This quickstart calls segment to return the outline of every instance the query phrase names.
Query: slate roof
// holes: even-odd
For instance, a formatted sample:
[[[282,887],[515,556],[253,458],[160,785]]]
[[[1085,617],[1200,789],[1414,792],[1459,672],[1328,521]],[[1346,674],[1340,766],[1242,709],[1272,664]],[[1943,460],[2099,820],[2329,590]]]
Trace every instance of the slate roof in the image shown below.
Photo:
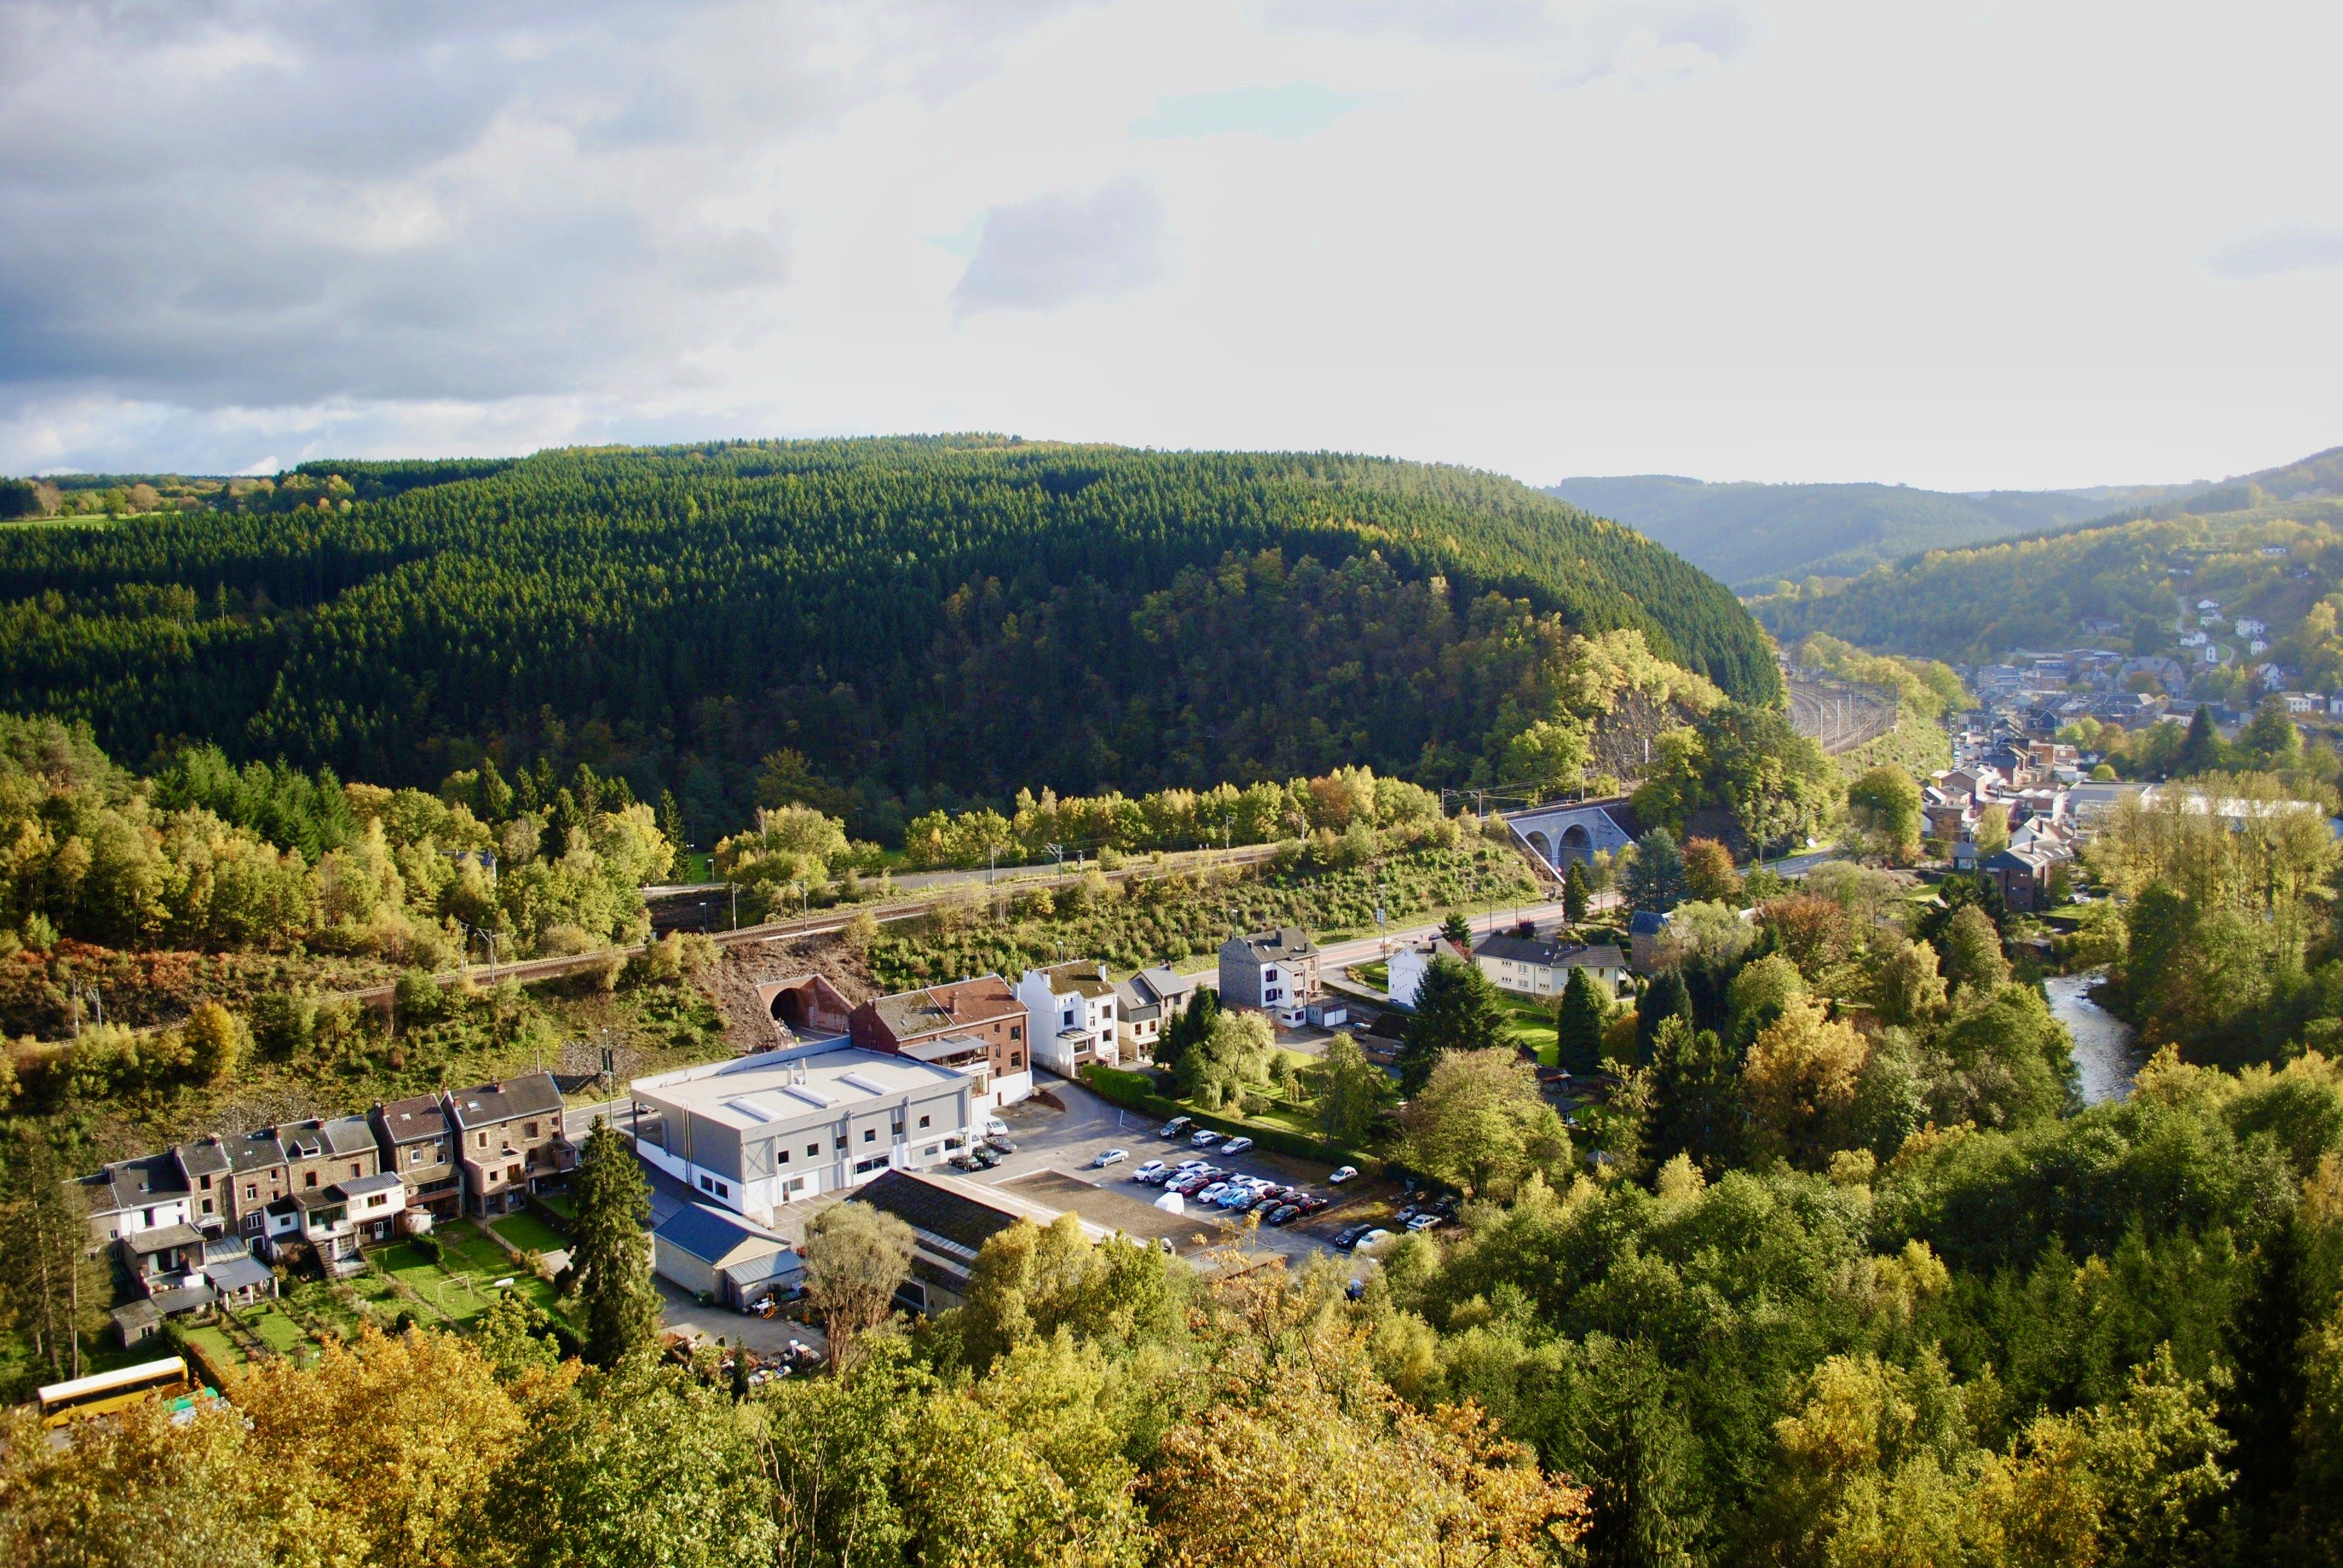
[[[1474,950],[1474,956],[1549,967],[1622,967],[1624,961],[1615,945],[1585,946],[1547,938],[1523,938],[1505,933],[1483,938]]]
[[[901,1218],[915,1230],[950,1243],[972,1258],[985,1241],[1018,1222],[1015,1215],[902,1171],[890,1170],[854,1191],[853,1199]]]
[[[96,1175],[82,1179],[95,1213],[118,1212],[187,1197],[188,1191],[174,1154],[166,1152],[110,1163]]]
[[[442,1136],[447,1129],[447,1120],[437,1096],[421,1095],[384,1103],[377,1107],[375,1113],[384,1132],[397,1144]]]
[[[1666,930],[1666,917],[1662,913],[1651,911],[1636,911],[1633,917],[1630,927],[1630,936],[1660,934]]]
[[[373,1192],[398,1190],[403,1186],[402,1177],[393,1172],[382,1172],[377,1174],[344,1180],[334,1184],[334,1189],[347,1196],[363,1196]]]
[[[706,1204],[692,1201],[682,1206],[653,1232],[657,1240],[714,1266],[747,1247],[755,1247],[754,1255],[769,1255],[773,1250],[791,1251],[789,1243],[780,1235],[738,1214]]]
[[[181,1169],[191,1181],[206,1174],[215,1175],[226,1173],[231,1168],[226,1150],[222,1141],[214,1136],[180,1146],[176,1152]]]
[[[504,1081],[448,1092],[447,1107],[459,1129],[472,1129],[498,1124],[531,1115],[558,1115],[563,1108],[563,1101],[550,1072],[536,1071]]]
[[[1273,930],[1235,937],[1231,940],[1242,945],[1255,960],[1263,962],[1314,957],[1319,951],[1304,930],[1288,925]]]
[[[266,1286],[272,1279],[272,1270],[240,1249],[236,1255],[206,1262],[204,1271],[211,1285],[223,1293]]]
[[[286,1150],[273,1130],[263,1130],[226,1141],[226,1150],[233,1169],[239,1173],[287,1164]]]
[[[125,1244],[133,1254],[146,1255],[172,1249],[202,1245],[203,1236],[193,1227],[183,1223],[141,1231],[123,1239]]]

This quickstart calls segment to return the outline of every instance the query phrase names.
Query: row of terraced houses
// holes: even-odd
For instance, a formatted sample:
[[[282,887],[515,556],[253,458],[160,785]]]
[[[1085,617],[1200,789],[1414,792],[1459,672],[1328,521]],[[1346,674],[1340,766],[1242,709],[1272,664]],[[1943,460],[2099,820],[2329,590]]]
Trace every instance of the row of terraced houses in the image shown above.
[[[208,1136],[160,1152],[116,1162],[81,1181],[94,1249],[116,1248],[134,1289],[133,1298],[114,1313],[126,1343],[146,1338],[169,1315],[274,1292],[272,1264],[297,1249],[307,1250],[328,1273],[356,1271],[360,1246],[462,1213],[489,1216],[518,1209],[529,1193],[563,1178],[575,1164],[576,1151],[564,1134],[562,1097],[550,1074],[540,1071],[473,1088],[377,1103],[364,1114],[287,1123],[232,1137]]]

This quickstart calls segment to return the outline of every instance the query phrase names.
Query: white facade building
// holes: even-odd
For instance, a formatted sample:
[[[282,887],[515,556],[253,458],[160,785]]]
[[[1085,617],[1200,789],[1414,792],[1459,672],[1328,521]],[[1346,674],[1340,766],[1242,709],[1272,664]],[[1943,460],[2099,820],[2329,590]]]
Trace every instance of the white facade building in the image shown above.
[[[1070,1080],[1078,1077],[1081,1068],[1093,1062],[1114,1067],[1121,1060],[1118,1039],[1118,995],[1103,963],[1077,961],[1024,971],[1015,993],[1028,1010],[1027,1037],[1033,1064]]]
[[[825,1191],[856,1187],[889,1169],[920,1170],[942,1163],[969,1146],[978,1116],[974,1079],[948,1068],[898,1055],[817,1045],[775,1050],[634,1081],[636,1148],[642,1159],[693,1189],[698,1196],[768,1225],[777,1207]]]

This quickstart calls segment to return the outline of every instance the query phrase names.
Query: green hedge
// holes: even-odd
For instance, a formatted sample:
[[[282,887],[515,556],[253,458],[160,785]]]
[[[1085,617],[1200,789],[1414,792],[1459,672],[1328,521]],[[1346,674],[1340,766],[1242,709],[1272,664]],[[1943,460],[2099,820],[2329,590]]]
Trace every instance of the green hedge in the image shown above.
[[[1168,1120],[1184,1115],[1202,1127],[1252,1138],[1259,1147],[1298,1157],[1353,1164],[1368,1174],[1381,1171],[1383,1161],[1359,1151],[1335,1149],[1330,1153],[1327,1145],[1320,1140],[1281,1127],[1207,1112],[1155,1092],[1152,1077],[1145,1073],[1091,1065],[1081,1070],[1085,1085],[1113,1104]]]

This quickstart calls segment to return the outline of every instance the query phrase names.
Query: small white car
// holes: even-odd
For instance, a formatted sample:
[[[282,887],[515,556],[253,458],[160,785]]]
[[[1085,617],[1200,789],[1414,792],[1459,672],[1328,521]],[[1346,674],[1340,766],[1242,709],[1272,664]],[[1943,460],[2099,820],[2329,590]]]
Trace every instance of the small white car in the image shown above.
[[[1332,1171],[1328,1178],[1330,1184],[1339,1185],[1358,1178],[1359,1172],[1355,1167],[1345,1165]]]
[[[1152,1160],[1137,1168],[1131,1174],[1131,1180],[1145,1181],[1168,1173],[1168,1169],[1162,1161]]]
[[[990,1136],[1006,1137],[1010,1135],[1010,1129],[1004,1121],[996,1116],[987,1116],[984,1126],[985,1133]]]
[[[1093,1168],[1103,1168],[1129,1160],[1129,1151],[1119,1148],[1111,1148],[1100,1152],[1091,1162]]]
[[[1254,1147],[1254,1141],[1247,1136],[1239,1136],[1230,1140],[1221,1147],[1223,1154],[1237,1154]]]
[[[1385,1229],[1378,1228],[1371,1231],[1358,1241],[1353,1251],[1360,1252],[1371,1252],[1393,1238],[1393,1233]]]
[[[1213,1182],[1202,1190],[1194,1195],[1197,1201],[1209,1204],[1217,1202],[1229,1190],[1228,1184],[1222,1182]]]

